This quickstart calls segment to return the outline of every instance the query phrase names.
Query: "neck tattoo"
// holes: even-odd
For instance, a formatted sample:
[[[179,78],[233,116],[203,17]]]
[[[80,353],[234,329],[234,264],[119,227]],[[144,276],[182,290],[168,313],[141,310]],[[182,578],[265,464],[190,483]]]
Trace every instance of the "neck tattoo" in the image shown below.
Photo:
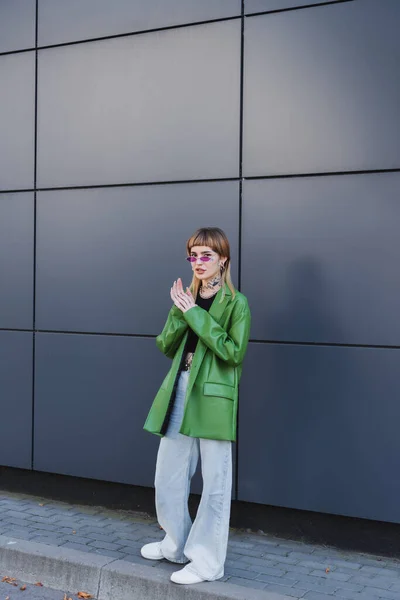
[[[216,276],[204,285],[204,282],[201,286],[203,290],[207,289],[212,290],[214,290],[214,288],[220,285],[222,279],[220,275],[218,275]]]
[[[219,290],[221,286],[222,278],[218,275],[212,279],[207,283],[202,285],[200,288],[199,292],[201,297],[205,299],[209,298],[215,295]]]

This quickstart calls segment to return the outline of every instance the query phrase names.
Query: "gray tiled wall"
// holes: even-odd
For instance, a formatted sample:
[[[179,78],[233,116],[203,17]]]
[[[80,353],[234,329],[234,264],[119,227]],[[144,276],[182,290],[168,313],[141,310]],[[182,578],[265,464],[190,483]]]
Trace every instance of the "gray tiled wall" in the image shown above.
[[[325,3],[284,0],[152,1],[112,2],[45,0],[27,0],[4,0],[0,7],[0,274],[0,393],[2,414],[0,460],[2,465],[152,487],[158,438],[141,430],[148,408],[169,364],[154,345],[170,304],[169,287],[179,275],[188,281],[190,268],[184,261],[186,239],[198,226],[215,225],[225,228],[232,243],[234,280],[249,299],[253,315],[251,339],[240,392],[239,439],[235,449],[235,497],[240,500],[400,523],[396,473],[400,442],[397,434],[400,331],[397,316],[400,292],[397,274],[400,170],[399,1],[354,0]],[[72,436],[85,443],[58,443]],[[198,475],[193,489],[202,487]]]

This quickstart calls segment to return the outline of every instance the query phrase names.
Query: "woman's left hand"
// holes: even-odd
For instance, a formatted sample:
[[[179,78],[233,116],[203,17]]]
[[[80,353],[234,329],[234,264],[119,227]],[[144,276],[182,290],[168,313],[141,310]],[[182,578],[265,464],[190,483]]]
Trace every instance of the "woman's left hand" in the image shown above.
[[[184,313],[196,306],[194,299],[191,292],[189,288],[186,289],[186,292],[184,292],[182,287],[174,284],[173,288],[171,290],[171,297],[176,307],[180,309]]]

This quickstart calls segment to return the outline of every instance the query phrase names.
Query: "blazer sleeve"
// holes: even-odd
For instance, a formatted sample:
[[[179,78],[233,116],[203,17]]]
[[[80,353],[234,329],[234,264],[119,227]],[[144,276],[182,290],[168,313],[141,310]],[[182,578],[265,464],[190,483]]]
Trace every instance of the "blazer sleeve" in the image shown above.
[[[183,317],[183,313],[177,307],[173,306],[169,312],[167,320],[163,329],[156,339],[156,344],[160,351],[170,358],[174,358],[175,354],[188,327],[187,323]]]
[[[239,366],[243,361],[246,351],[249,339],[251,318],[249,306],[246,298],[242,297],[241,302],[234,308],[230,325],[228,331],[221,327],[209,313],[200,307],[196,306],[183,313],[185,319],[189,326],[205,344],[209,348],[222,360],[231,366]]]

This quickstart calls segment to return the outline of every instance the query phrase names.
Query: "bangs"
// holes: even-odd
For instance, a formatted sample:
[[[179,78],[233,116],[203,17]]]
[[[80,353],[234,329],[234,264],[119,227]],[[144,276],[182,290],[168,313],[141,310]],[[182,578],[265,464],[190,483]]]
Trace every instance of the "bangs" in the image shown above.
[[[188,240],[187,245],[190,249],[195,246],[207,246],[215,250],[214,245],[215,247],[215,238],[208,232],[204,230],[199,230],[201,231],[197,232]]]
[[[187,242],[187,253],[190,254],[191,249],[195,246],[206,246],[210,248],[219,255],[228,258],[230,258],[229,242],[224,232],[218,228],[206,227],[208,228],[202,228],[198,230],[191,236]]]

